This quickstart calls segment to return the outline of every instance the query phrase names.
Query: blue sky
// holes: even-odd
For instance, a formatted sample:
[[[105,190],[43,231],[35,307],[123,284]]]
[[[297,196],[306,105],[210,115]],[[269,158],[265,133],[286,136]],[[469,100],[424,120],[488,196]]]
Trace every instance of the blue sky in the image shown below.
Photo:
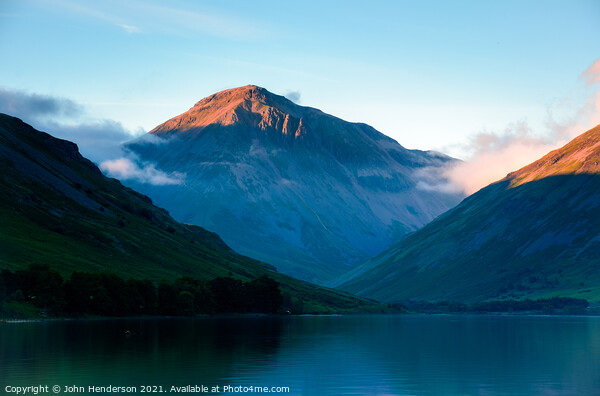
[[[54,117],[55,125],[86,123],[100,129],[104,122],[126,133],[141,133],[190,108],[198,100],[220,90],[253,83],[279,94],[297,93],[300,104],[315,107],[346,120],[366,122],[409,148],[436,149],[467,159],[477,156],[479,136],[491,136],[500,139],[549,135],[552,124],[589,125],[593,120],[575,120],[598,87],[580,76],[600,59],[600,1],[312,1],[292,2],[270,1],[142,1],[0,0],[0,88],[8,98],[12,93],[24,100],[33,97],[66,101],[79,109],[76,117],[71,113]]]

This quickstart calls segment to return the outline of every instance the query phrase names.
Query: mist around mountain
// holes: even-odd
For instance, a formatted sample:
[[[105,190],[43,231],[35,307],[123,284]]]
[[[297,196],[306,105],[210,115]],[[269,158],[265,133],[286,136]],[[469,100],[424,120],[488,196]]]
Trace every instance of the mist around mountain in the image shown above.
[[[325,283],[380,253],[406,234],[419,228],[458,203],[463,196],[458,193],[442,191],[434,186],[445,183],[440,170],[457,161],[441,153],[406,149],[395,141],[365,124],[347,122],[316,109],[302,106],[262,88],[250,85],[217,93],[200,101],[188,111],[158,126],[140,139],[126,145],[126,149],[141,163],[150,164],[173,178],[167,183],[136,182],[117,162],[103,169],[151,198],[181,222],[199,225],[217,233],[236,251],[274,265],[279,271],[310,281]]]
[[[600,298],[600,127],[599,125],[531,164],[480,190],[421,229],[407,236],[394,246],[372,260],[339,278],[335,283],[339,288],[383,301],[406,301],[410,300],[476,302],[493,299],[547,298],[556,296],[580,298],[597,303]]]
[[[230,278],[234,281],[252,282],[264,276],[278,282],[287,304],[300,313],[322,313],[377,310],[382,308],[372,301],[356,297],[344,292],[323,288],[291,278],[275,271],[271,265],[240,255],[227,246],[218,235],[200,227],[176,222],[165,210],[154,205],[150,198],[122,185],[119,181],[105,177],[93,163],[81,156],[75,144],[36,130],[19,119],[0,113],[0,182],[2,186],[0,203],[0,270],[8,270],[3,278],[10,278],[11,272],[47,266],[65,277],[72,276],[73,271],[83,272],[99,279],[114,279],[92,274],[111,274],[122,279],[144,279],[156,283],[163,281],[170,282],[183,277],[211,283],[216,278]],[[0,298],[4,291],[0,284]]]

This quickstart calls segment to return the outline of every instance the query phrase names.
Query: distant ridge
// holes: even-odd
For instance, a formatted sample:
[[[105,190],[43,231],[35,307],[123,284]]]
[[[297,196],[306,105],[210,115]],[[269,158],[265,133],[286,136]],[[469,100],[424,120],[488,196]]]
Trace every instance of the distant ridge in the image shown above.
[[[382,251],[410,231],[414,231],[457,203],[463,197],[419,187],[425,182],[433,183],[442,182],[440,169],[456,161],[440,153],[409,150],[366,124],[347,122],[316,109],[298,105],[261,87],[250,85],[220,92],[199,101],[188,111],[154,128],[149,134],[126,146],[143,161],[156,164],[163,171],[186,173],[185,184],[160,186],[128,182],[166,208],[180,221],[200,225],[218,233],[236,250],[274,265],[281,271],[306,280],[324,283]]]

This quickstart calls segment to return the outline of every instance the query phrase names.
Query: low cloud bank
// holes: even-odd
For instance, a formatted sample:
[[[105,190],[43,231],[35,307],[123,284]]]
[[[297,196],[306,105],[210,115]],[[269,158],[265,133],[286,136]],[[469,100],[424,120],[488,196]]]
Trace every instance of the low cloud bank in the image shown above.
[[[154,185],[173,185],[182,184],[185,178],[185,174],[179,172],[167,173],[157,169],[153,163],[146,163],[140,166],[130,158],[121,157],[117,159],[104,161],[100,165],[100,169],[106,174],[121,180],[135,180],[144,183],[148,183]]]

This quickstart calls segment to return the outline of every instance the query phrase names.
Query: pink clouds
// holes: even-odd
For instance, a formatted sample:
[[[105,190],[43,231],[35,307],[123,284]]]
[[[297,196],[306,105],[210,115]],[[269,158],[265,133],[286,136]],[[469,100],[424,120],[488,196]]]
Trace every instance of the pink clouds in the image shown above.
[[[588,85],[592,85],[596,83],[600,83],[600,59],[598,59],[585,71],[582,73],[580,77],[586,80],[586,84]]]
[[[566,100],[561,104],[548,109],[548,116],[545,122],[546,126],[545,131],[532,131],[526,122],[522,121],[508,126],[502,133],[484,131],[471,137],[470,141],[464,145],[464,149],[472,154],[468,160],[447,170],[446,176],[458,189],[470,194],[506,176],[509,172],[514,171],[538,159],[550,151],[562,146],[575,137],[600,123],[600,59],[598,59],[578,77],[585,82],[585,87],[580,87],[577,100]],[[562,113],[563,117],[557,120],[556,113]]]
[[[491,183],[501,179],[510,172],[518,169],[536,160],[552,150],[558,148],[562,144],[551,144],[535,143],[516,140],[501,149],[493,151],[479,153],[470,160],[447,170],[446,175],[451,181],[467,194],[471,194]]]

